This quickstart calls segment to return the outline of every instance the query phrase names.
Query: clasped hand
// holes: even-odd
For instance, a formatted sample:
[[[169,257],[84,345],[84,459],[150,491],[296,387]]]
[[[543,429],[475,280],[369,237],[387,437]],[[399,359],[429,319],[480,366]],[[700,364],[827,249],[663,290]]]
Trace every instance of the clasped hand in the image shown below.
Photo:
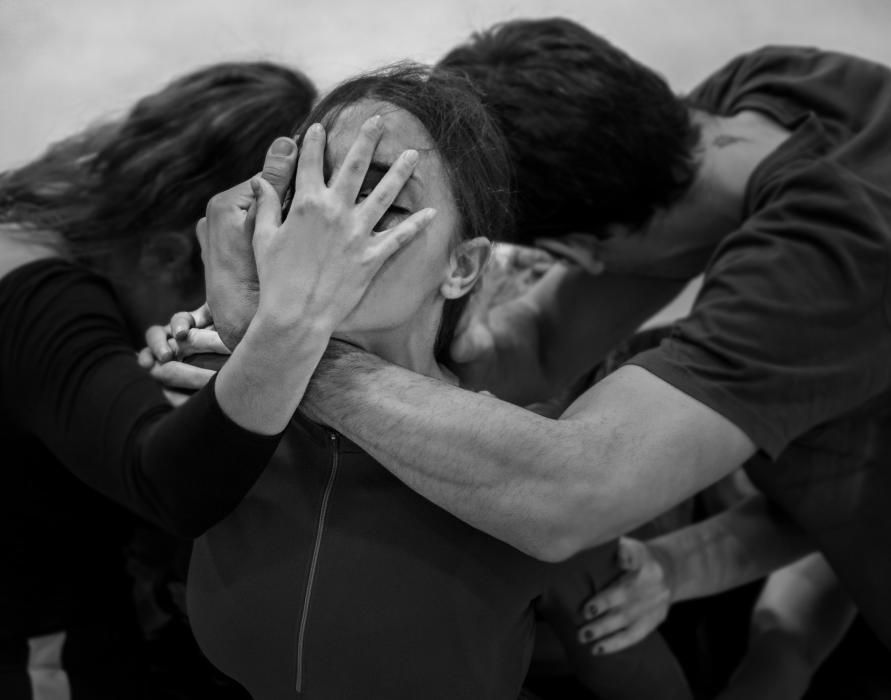
[[[323,171],[326,136],[323,126],[317,123],[306,130],[298,158],[295,142],[280,138],[269,150],[262,175],[212,198],[206,214],[196,228],[205,267],[207,304],[196,312],[176,314],[167,327],[153,326],[146,334],[148,348],[139,355],[144,366],[183,358],[189,353],[234,349],[256,312],[284,326],[310,322],[329,334],[355,309],[383,264],[430,223],[437,212],[429,208],[416,212],[388,230],[374,230],[413,172],[419,156],[415,150],[404,151],[368,196],[357,202],[383,128],[379,115],[366,120],[337,174],[326,184]],[[209,374],[197,368],[174,367],[163,371],[153,368],[156,378],[192,389],[206,382]],[[281,199],[293,173],[294,194],[286,220],[282,221]],[[187,342],[191,328],[206,328],[212,324],[219,336],[201,336],[195,342]]]

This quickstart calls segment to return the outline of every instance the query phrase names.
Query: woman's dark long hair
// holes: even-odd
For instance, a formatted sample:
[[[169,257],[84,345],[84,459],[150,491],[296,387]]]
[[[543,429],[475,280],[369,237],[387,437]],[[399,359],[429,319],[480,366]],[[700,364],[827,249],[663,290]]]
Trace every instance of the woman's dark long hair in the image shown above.
[[[499,128],[482,103],[470,82],[465,77],[432,69],[420,64],[404,62],[347,80],[323,97],[305,120],[296,137],[299,141],[308,126],[319,121],[329,130],[343,109],[365,99],[382,101],[404,110],[417,119],[429,134],[448,176],[460,222],[459,236],[462,241],[482,236],[494,241],[507,240],[511,234],[510,164],[506,144]],[[437,360],[446,363],[453,334],[470,295],[458,299],[446,300],[434,350]]]
[[[162,262],[185,262],[182,279],[200,279],[200,263],[193,228],[212,196],[260,172],[267,147],[276,137],[289,134],[308,112],[317,94],[313,85],[303,74],[269,62],[217,63],[180,77],[157,92],[140,100],[123,118],[97,125],[51,146],[43,156],[19,168],[0,173],[0,224],[19,235],[38,240],[47,233],[60,237],[68,257],[103,272],[104,261],[114,258],[136,259],[146,253]]]

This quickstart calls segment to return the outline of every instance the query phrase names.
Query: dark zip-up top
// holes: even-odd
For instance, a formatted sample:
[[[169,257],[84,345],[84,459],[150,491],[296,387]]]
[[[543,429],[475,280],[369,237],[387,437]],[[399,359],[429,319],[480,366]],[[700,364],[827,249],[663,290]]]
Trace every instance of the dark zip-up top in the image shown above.
[[[618,692],[607,697],[687,697],[684,680],[658,639],[628,653],[599,660],[574,643],[576,616],[586,598],[616,575],[613,546],[600,547],[558,566],[541,563],[469,526],[413,492],[359,448],[337,433],[295,418],[270,465],[238,509],[195,542],[190,569],[188,599],[190,619],[201,648],[214,664],[244,685],[256,700],[312,699],[514,700],[520,692],[531,654],[536,611],[555,627],[591,684],[605,683]]]
[[[234,508],[253,484],[274,451],[279,439],[252,433],[231,422],[216,403],[213,382],[174,411],[156,381],[137,364],[134,343],[119,300],[110,284],[86,268],[55,257],[23,265],[0,278],[0,430],[4,451],[0,476],[0,552],[0,642],[42,635],[91,619],[131,587],[124,567],[123,546],[138,515],[180,536],[195,537]]]

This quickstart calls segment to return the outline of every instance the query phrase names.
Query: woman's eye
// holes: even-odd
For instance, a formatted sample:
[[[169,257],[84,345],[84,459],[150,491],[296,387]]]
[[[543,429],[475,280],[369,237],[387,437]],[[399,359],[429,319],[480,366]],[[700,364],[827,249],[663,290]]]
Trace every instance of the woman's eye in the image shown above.
[[[373,231],[378,232],[386,230],[395,226],[410,215],[410,211],[403,207],[395,205],[391,205],[386,211],[381,218],[373,228]],[[360,192],[357,198],[357,203],[362,201],[371,193],[367,191]]]
[[[386,230],[395,226],[410,215],[408,211],[400,207],[391,206],[384,214],[373,228],[373,231],[378,232]]]

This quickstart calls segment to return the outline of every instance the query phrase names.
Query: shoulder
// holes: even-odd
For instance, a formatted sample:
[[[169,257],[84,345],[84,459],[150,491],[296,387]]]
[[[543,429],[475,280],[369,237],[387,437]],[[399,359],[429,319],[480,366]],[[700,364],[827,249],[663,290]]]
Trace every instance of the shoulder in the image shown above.
[[[0,318],[5,326],[20,329],[16,336],[22,341],[25,335],[30,336],[39,329],[48,332],[78,329],[95,331],[99,329],[113,330],[114,335],[127,334],[127,323],[117,295],[109,281],[86,267],[54,254],[24,253],[14,259],[17,265],[4,259],[4,271],[0,276]]]
[[[697,107],[717,113],[730,113],[737,110],[739,101],[754,94],[764,94],[772,100],[788,93],[792,85],[809,84],[815,82],[842,82],[859,74],[859,68],[870,71],[879,65],[865,59],[843,53],[827,51],[811,46],[777,45],[766,45],[735,57],[709,75],[689,94],[688,99]]]
[[[772,286],[794,295],[818,293],[822,298],[833,294],[848,304],[880,302],[886,294],[891,263],[891,203],[884,192],[858,174],[828,158],[808,158],[776,168],[750,195],[750,213],[743,225],[720,245],[713,260],[713,272],[763,275],[766,265],[774,271]],[[818,281],[823,287],[818,290],[808,289],[807,280]]]

